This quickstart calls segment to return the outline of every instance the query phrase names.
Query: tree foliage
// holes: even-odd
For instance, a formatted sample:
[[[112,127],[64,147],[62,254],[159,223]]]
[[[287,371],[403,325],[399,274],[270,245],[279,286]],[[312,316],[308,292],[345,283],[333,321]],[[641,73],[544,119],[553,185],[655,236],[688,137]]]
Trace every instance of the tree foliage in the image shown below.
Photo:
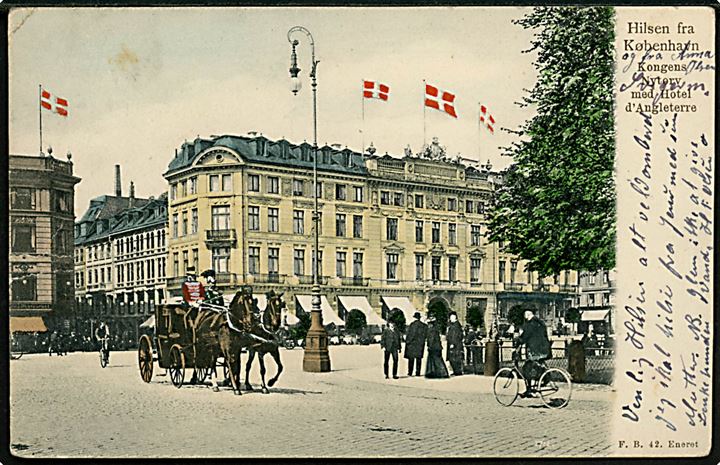
[[[504,183],[496,192],[495,204],[490,221],[490,239],[504,242],[506,251],[518,255],[529,262],[529,269],[546,276],[570,269],[596,270],[613,268],[615,261],[615,193],[613,173],[615,151],[613,102],[614,42],[614,10],[610,7],[539,7],[515,23],[535,31],[529,52],[538,52],[534,65],[538,73],[536,84],[518,105],[535,107],[536,115],[514,132],[519,140],[506,150],[516,162],[507,170]]]
[[[406,321],[404,313],[399,309],[396,308],[391,310],[387,321],[395,323],[396,327],[400,333],[405,333]]]
[[[518,329],[523,326],[524,322],[525,322],[524,313],[526,309],[520,306],[512,307],[508,313],[507,320]]]
[[[434,316],[436,319],[439,328],[442,334],[446,333],[448,322],[449,316],[449,312],[447,308],[441,302],[437,301],[432,303],[428,307],[428,316]]]
[[[360,335],[367,326],[367,320],[365,314],[361,311],[357,309],[351,309],[346,318],[345,327],[348,333],[356,335]]]
[[[475,305],[468,308],[466,319],[467,323],[472,327],[477,328],[484,326],[484,314],[482,308],[479,306]]]

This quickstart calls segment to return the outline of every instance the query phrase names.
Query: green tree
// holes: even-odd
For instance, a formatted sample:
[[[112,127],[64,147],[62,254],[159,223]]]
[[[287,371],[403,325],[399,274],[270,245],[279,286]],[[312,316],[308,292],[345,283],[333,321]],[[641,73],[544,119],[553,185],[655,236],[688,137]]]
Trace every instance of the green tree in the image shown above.
[[[428,306],[428,316],[434,316],[436,320],[442,334],[446,333],[448,323],[449,313],[448,309],[439,301],[435,301]]]
[[[475,328],[479,328],[484,326],[484,313],[480,306],[474,305],[469,308],[466,317],[467,323],[471,326]]]
[[[565,321],[568,323],[579,323],[581,318],[581,315],[578,308],[572,307],[567,310],[565,314]]]
[[[522,327],[525,321],[524,315],[525,309],[520,306],[516,306],[511,308],[508,314],[507,320],[518,329]]]
[[[395,323],[397,328],[400,333],[405,333],[406,321],[404,313],[399,309],[395,308],[390,311],[390,315],[388,316],[387,321]]]
[[[364,331],[367,326],[367,320],[365,314],[361,311],[357,309],[352,309],[348,314],[346,318],[345,326],[348,333],[356,335],[360,335]]]
[[[534,65],[538,73],[536,84],[518,105],[535,107],[536,115],[514,132],[519,138],[505,153],[514,158],[514,164],[507,170],[503,185],[497,191],[489,225],[491,241],[504,241],[506,251],[528,260],[530,269],[546,276],[568,269],[596,270],[613,268],[615,263],[615,194],[613,171],[615,151],[613,105],[614,37],[614,10],[610,7],[538,7],[515,23],[535,32],[529,51],[538,52]]]

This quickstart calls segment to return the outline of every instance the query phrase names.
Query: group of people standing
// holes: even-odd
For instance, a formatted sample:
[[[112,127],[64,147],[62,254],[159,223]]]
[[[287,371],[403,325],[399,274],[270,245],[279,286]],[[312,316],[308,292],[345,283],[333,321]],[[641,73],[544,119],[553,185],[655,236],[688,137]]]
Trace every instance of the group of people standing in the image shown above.
[[[425,371],[425,378],[448,378],[450,375],[442,355],[443,349],[440,334],[440,326],[433,314],[428,314],[427,323],[422,322],[420,312],[414,312],[413,320],[406,328],[404,358],[408,360],[408,377],[420,376],[423,356],[427,347],[427,357]],[[449,316],[449,324],[447,330],[447,346],[446,358],[451,367],[453,376],[463,375],[463,330],[458,320],[456,312],[451,312]],[[384,351],[384,377],[388,380],[390,373],[388,364],[392,358],[392,377],[397,380],[399,353],[401,349],[401,338],[399,330],[393,322],[389,322],[387,327],[383,331],[381,339],[381,346]]]

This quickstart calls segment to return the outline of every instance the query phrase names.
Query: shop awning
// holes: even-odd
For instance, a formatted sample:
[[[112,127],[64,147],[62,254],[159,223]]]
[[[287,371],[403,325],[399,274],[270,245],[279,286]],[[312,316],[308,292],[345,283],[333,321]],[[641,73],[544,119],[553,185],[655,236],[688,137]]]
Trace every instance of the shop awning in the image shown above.
[[[283,325],[293,326],[299,323],[301,321],[294,314],[290,313],[287,309],[283,308],[281,312],[281,321]]]
[[[10,332],[46,332],[47,328],[44,323],[42,317],[36,316],[30,317],[10,317]]]
[[[140,323],[140,328],[155,328],[155,315],[152,315],[145,321],[141,324]]]
[[[365,314],[368,325],[384,325],[385,321],[374,311],[366,297],[362,296],[339,296],[340,303],[344,306],[346,311],[348,312],[354,309],[359,310]]]
[[[391,312],[395,308],[399,308],[404,314],[407,323],[412,322],[414,313],[417,311],[411,302],[408,297],[381,297],[381,298]]]
[[[333,323],[337,326],[344,326],[344,322],[336,313],[325,296],[321,296],[321,306],[323,325],[327,325]],[[310,313],[312,309],[311,300],[311,295],[296,295],[295,297],[302,308],[305,312]]]
[[[602,310],[584,310],[581,315],[581,321],[601,321],[605,320],[608,316],[609,310],[606,309]]]
[[[253,294],[253,297],[257,299],[257,304],[260,311],[264,311],[267,305],[267,297],[264,293],[262,294]]]

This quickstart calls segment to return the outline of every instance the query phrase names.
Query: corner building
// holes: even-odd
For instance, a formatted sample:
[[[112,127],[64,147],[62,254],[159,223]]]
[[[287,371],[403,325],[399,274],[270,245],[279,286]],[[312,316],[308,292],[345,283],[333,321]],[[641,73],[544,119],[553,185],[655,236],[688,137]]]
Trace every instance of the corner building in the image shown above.
[[[485,327],[489,326],[497,309],[502,320],[513,306],[520,304],[537,308],[545,319],[555,319],[571,305],[577,276],[574,272],[539,281],[536,274],[524,272],[524,262],[502,251],[502,245],[488,242],[486,208],[501,177],[484,167],[465,166],[460,159],[449,159],[436,139],[415,156],[407,148],[403,157],[363,155],[335,145],[317,148],[320,244],[319,265],[324,323],[339,322],[350,309],[358,308],[375,322],[393,307],[400,307],[409,319],[416,309],[423,312],[434,305],[457,311],[462,322],[469,307],[478,306],[484,313]],[[178,295],[188,265],[201,271],[212,267],[218,274],[218,283],[228,293],[250,283],[257,295],[272,289],[284,293],[290,311],[309,310],[312,279],[313,209],[312,146],[306,143],[295,145],[285,140],[271,141],[261,136],[225,136],[183,143],[164,175],[169,184],[168,293]]]

